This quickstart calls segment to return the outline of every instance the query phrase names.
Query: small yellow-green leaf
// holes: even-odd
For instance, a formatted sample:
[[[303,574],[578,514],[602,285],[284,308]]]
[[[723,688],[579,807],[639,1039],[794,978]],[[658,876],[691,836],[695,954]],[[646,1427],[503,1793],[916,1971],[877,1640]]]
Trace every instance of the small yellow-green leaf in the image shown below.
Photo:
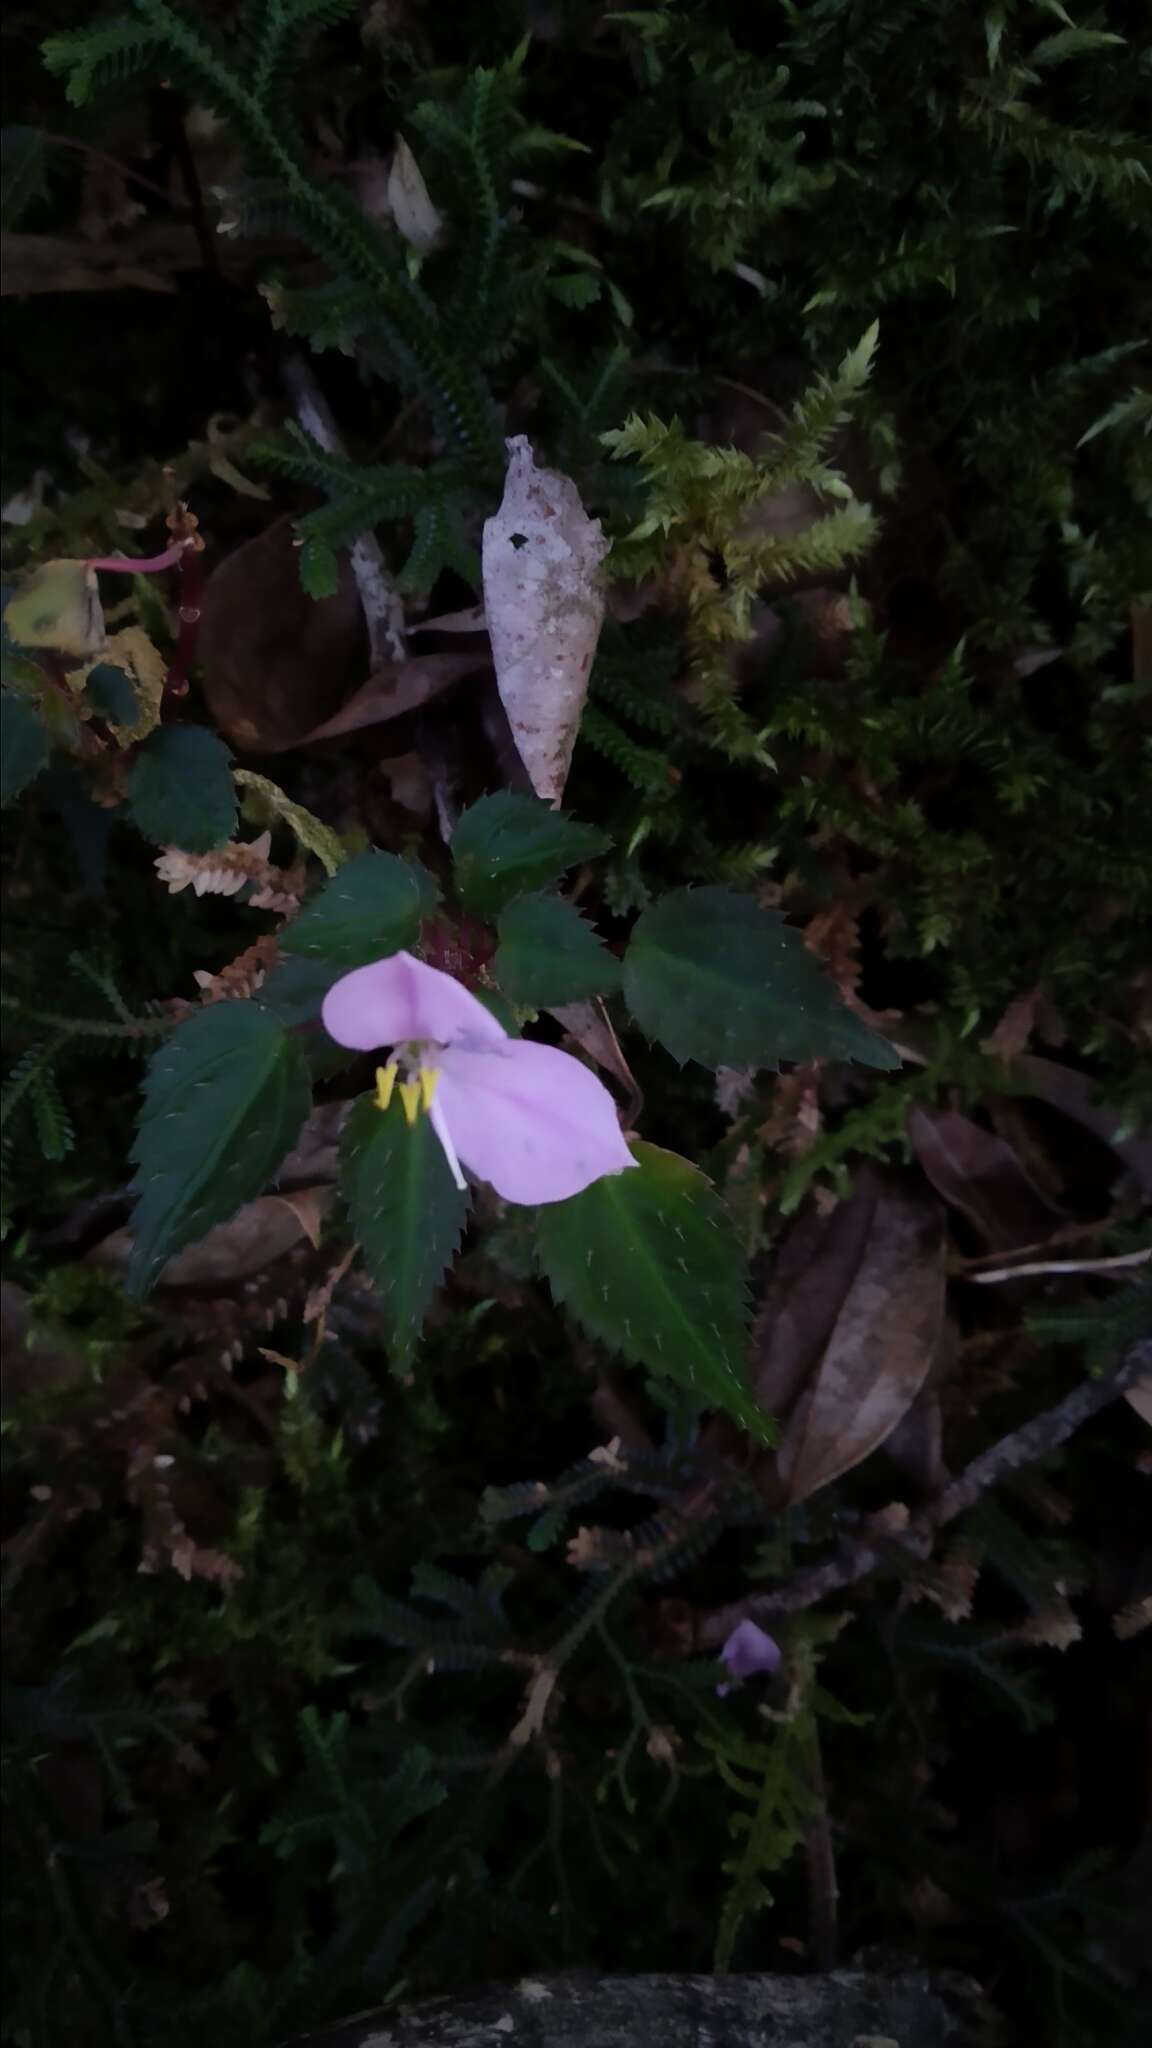
[[[43,563],[9,599],[5,614],[5,629],[17,647],[50,649],[82,659],[92,659],[105,645],[105,627],[95,571],[83,560],[62,558]]]

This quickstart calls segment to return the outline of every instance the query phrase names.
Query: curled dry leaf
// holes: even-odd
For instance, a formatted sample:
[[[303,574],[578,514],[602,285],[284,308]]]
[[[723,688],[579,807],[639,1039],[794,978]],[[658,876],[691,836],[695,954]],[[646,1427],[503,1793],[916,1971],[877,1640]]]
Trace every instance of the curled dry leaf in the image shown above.
[[[334,1181],[337,1177],[341,1133],[352,1105],[346,1101],[319,1105],[310,1113],[301,1130],[295,1146],[283,1161],[276,1176],[276,1186],[282,1190],[303,1185]]]
[[[210,576],[203,595],[200,643],[206,703],[219,729],[240,749],[275,752],[298,744],[342,705],[363,678],[368,663],[366,634],[358,588],[347,558],[341,558],[339,588],[333,597],[314,600],[302,589],[292,520],[284,517],[225,558]]]
[[[488,629],[483,605],[476,605],[449,613],[441,614],[409,625],[409,636],[433,631],[452,634],[481,633]]]
[[[1064,1064],[1037,1055],[1025,1054],[1014,1063],[1013,1073],[1021,1084],[1021,1092],[1046,1103],[1090,1132],[1111,1149],[1132,1176],[1142,1195],[1152,1199],[1152,1134],[1126,1130],[1121,1112],[1098,1101],[1092,1078]]]
[[[422,255],[437,247],[443,236],[443,219],[433,202],[413,153],[403,137],[397,134],[386,186],[388,206],[397,229],[403,238]]]
[[[1127,1391],[1125,1398],[1146,1424],[1152,1428],[1152,1378],[1139,1381]]]
[[[167,1262],[159,1275],[158,1287],[210,1293],[227,1288],[262,1272],[306,1240],[314,1245],[324,1210],[331,1198],[331,1188],[317,1186],[286,1195],[264,1195],[242,1206],[235,1214]],[[91,1255],[94,1263],[115,1269],[125,1266],[131,1250],[131,1232],[121,1229],[102,1242]]]
[[[757,1327],[756,1396],[768,1411],[786,1418],[782,1442],[765,1464],[765,1491],[780,1504],[802,1501],[863,1461],[888,1438],[919,1395],[936,1354],[942,1328],[945,1293],[943,1213],[938,1203],[912,1182],[865,1170],[859,1175],[851,1197],[825,1219],[809,1212],[788,1235]]]
[[[552,1008],[549,1013],[561,1024],[571,1039],[603,1070],[619,1083],[624,1092],[624,1101],[621,1107],[621,1122],[625,1130],[631,1129],[639,1117],[643,1104],[643,1096],[621,1048],[603,1001],[596,999]]]
[[[558,804],[568,773],[604,611],[601,565],[608,548],[598,521],[588,519],[572,481],[560,474],[537,468],[529,441],[520,435],[508,441],[509,459],[501,510],[485,523],[483,538],[484,600],[500,696],[520,755],[537,795]]]
[[[920,1166],[939,1195],[967,1218],[992,1250],[1008,1251],[1047,1240],[1067,1222],[1067,1217],[1034,1185],[1014,1148],[957,1111],[930,1111],[916,1104],[908,1114],[908,1133]]]
[[[335,715],[285,745],[295,746],[338,737],[393,719],[422,707],[454,684],[489,667],[491,658],[486,647],[460,653],[440,652],[384,664],[361,685]]]
[[[106,630],[95,571],[82,559],[57,558],[41,564],[18,588],[5,607],[5,633],[19,648],[47,649],[88,661],[94,660],[106,643]]]

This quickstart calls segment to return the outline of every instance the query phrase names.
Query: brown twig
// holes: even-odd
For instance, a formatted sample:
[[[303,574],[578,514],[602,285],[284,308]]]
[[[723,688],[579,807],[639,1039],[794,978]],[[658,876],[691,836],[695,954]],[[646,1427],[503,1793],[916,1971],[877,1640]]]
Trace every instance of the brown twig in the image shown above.
[[[57,133],[46,132],[41,135],[45,146],[75,150],[94,162],[101,164],[160,199],[179,217],[183,210],[173,205],[171,193],[154,180],[130,167],[119,159],[77,138],[69,137]]]
[[[363,532],[353,541],[349,556],[367,628],[371,669],[375,671],[391,661],[403,661],[406,651],[403,603],[391,580],[380,546],[371,532]],[[300,426],[325,452],[343,457],[347,452],[325,397],[305,359],[294,352],[286,356],[281,370]]]
[[[702,1617],[698,1638],[705,1647],[718,1646],[746,1617],[762,1623],[777,1615],[805,1611],[827,1596],[855,1585],[887,1561],[899,1564],[928,1556],[938,1529],[968,1510],[986,1491],[1013,1472],[1033,1464],[1064,1443],[1084,1423],[1152,1371],[1152,1338],[1135,1343],[1112,1372],[1085,1382],[1054,1407],[1036,1417],[974,1459],[900,1534],[864,1535],[823,1564],[799,1572],[775,1590],[737,1601]]]
[[[809,1950],[812,1961],[820,1971],[828,1972],[836,1969],[838,1946],[838,1907],[839,1893],[835,1854],[823,1767],[818,1721],[813,1717],[812,1750],[809,1775],[817,1806],[806,1831],[805,1846],[809,1899]]]

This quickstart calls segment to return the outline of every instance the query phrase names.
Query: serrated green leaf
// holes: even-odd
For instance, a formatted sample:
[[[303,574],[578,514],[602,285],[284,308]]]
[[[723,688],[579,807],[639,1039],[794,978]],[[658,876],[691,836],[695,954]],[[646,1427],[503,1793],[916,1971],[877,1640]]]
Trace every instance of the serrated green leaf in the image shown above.
[[[389,1326],[392,1369],[404,1372],[415,1349],[428,1306],[458,1246],[467,1211],[468,1195],[456,1186],[428,1117],[422,1114],[409,1127],[398,1095],[383,1113],[371,1095],[358,1101],[346,1125],[342,1147],[342,1189]]]
[[[0,698],[0,800],[6,805],[22,792],[41,772],[48,758],[48,736],[34,706],[25,699],[5,690]]]
[[[343,972],[406,949],[415,943],[422,920],[436,907],[436,886],[426,869],[393,855],[372,851],[347,862],[280,935],[281,951],[297,958],[325,961]]]
[[[644,912],[636,924],[624,963],[624,995],[635,1020],[649,1036],[662,1042],[680,1063],[693,1059],[707,1066],[775,1066],[780,1059],[851,1058],[884,1070],[900,1066],[897,1052],[846,1008],[797,933],[750,898],[717,885],[673,892]]]
[[[183,1021],[151,1060],[144,1088],[144,1102],[132,1156],[138,1170],[133,1186],[139,1198],[134,1221],[134,1245],[127,1278],[128,1291],[137,1297],[145,1293],[165,1261],[258,1194],[293,1143],[310,1107],[310,1086],[304,1056],[279,1019],[250,1001],[231,1001],[214,1004]]]
[[[256,1000],[288,1024],[302,1024],[319,1016],[324,996],[343,970],[321,959],[287,958],[277,963],[260,986]]]
[[[157,844],[192,852],[206,852],[228,841],[235,831],[237,808],[228,749],[215,733],[200,725],[170,725],[156,728],[140,747],[129,782],[128,799],[131,819],[143,836]]]
[[[762,1440],[771,1441],[771,1425],[751,1396],[745,1370],[748,1310],[744,1262],[728,1214],[708,1179],[682,1157],[638,1141],[630,1146],[638,1169],[604,1177],[567,1202],[544,1205],[536,1214],[537,1253],[554,1294],[595,1338],[688,1391],[701,1405],[723,1409]]]
[[[614,990],[620,983],[620,967],[573,905],[555,896],[534,895],[517,898],[505,907],[498,920],[499,947],[492,967],[499,986],[513,1002],[535,1008],[577,1002]]]
[[[579,823],[534,798],[506,791],[482,798],[460,817],[454,832],[452,846],[457,892],[463,907],[480,915],[493,916],[514,898],[543,888],[576,863],[604,851],[609,842],[599,831]]]

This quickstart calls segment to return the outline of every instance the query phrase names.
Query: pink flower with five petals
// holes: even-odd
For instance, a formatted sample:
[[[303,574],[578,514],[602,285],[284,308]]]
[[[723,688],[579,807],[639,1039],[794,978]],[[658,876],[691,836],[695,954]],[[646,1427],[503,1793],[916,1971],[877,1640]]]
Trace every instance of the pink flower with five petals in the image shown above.
[[[426,1112],[459,1188],[465,1188],[462,1165],[511,1203],[534,1205],[565,1200],[604,1176],[636,1165],[622,1136],[611,1096],[595,1075],[578,1060],[552,1046],[511,1038],[483,1004],[450,976],[403,952],[349,972],[331,987],[321,1008],[324,1027],[340,1045],[362,1052],[391,1047],[394,1057],[377,1072],[377,1101],[384,1110],[397,1087],[410,1123]]]

